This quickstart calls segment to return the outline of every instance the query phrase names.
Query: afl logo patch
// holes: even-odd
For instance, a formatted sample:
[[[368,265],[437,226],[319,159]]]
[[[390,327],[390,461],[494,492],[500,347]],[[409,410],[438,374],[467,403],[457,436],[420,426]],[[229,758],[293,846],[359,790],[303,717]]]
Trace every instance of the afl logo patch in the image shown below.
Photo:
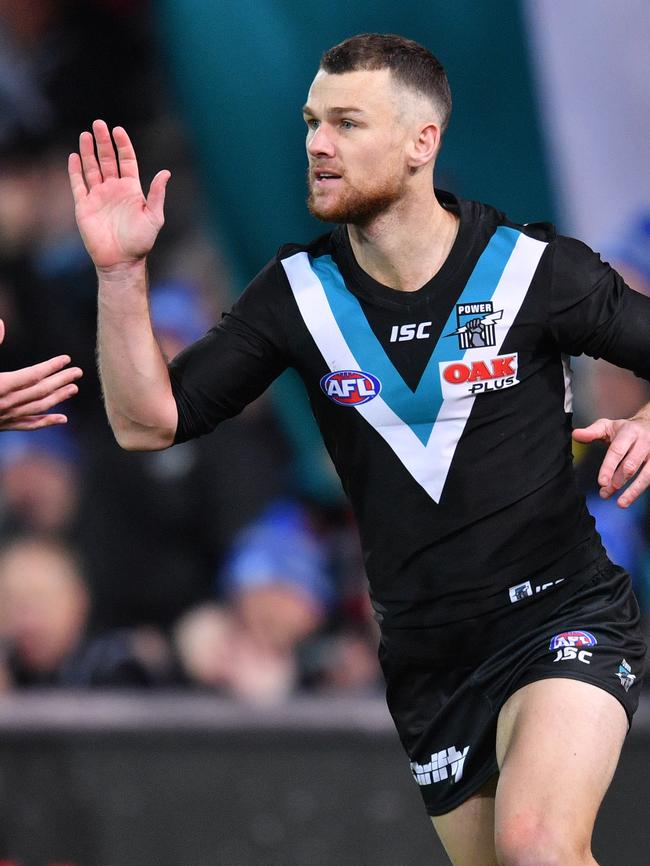
[[[574,630],[555,635],[551,640],[549,647],[550,650],[554,650],[569,647],[591,647],[596,645],[597,641],[593,634],[586,631],[578,630]]]
[[[320,387],[329,399],[340,405],[347,406],[359,406],[378,396],[381,390],[381,382],[374,376],[366,372],[350,370],[342,370],[329,373],[322,377],[320,381]]]

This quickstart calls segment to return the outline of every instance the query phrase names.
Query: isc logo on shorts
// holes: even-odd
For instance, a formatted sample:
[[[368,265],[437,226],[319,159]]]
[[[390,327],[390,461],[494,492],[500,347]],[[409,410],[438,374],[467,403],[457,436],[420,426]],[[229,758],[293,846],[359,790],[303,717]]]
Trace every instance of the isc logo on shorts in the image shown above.
[[[465,396],[474,396],[478,394],[497,391],[512,387],[520,383],[517,377],[518,363],[518,353],[508,355],[498,356],[482,360],[473,359],[469,361],[441,362],[439,366],[442,392],[445,399],[452,399]]]
[[[368,372],[349,370],[331,372],[320,379],[320,386],[324,393],[335,403],[345,406],[356,406],[361,405],[375,398],[381,392],[381,384],[378,378]]]
[[[586,651],[585,647],[594,647],[598,642],[592,633],[580,630],[573,630],[555,635],[551,640],[549,646],[549,650],[557,652],[554,663],[565,660],[569,660],[576,659],[585,664],[589,664],[593,653]]]

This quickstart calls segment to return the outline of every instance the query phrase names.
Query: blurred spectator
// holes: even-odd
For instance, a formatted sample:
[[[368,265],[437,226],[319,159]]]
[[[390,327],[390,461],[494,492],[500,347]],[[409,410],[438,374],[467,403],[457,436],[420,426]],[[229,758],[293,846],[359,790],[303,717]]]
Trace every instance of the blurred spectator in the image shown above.
[[[322,658],[317,686],[321,691],[330,692],[350,691],[359,694],[376,691],[383,688],[377,657],[378,636],[377,631],[368,624],[366,629],[348,627],[333,634],[321,649]]]
[[[295,660],[291,653],[277,649],[267,643],[258,643],[228,609],[213,603],[207,603],[185,614],[174,629],[174,643],[184,674],[189,682],[232,697],[256,703],[276,703],[287,697],[295,687],[297,674]]]
[[[63,544],[54,540],[32,536],[12,541],[0,551],[0,636],[5,648],[5,675],[14,687],[55,685],[68,687],[149,685],[164,681],[165,645],[151,635],[124,631],[92,636],[88,628],[90,597],[73,552]]]
[[[151,45],[145,25],[145,2],[130,2],[121,15],[116,5],[90,0],[0,0],[0,150],[13,143],[47,137],[51,140],[71,133],[75,135],[98,115],[110,120],[119,115],[121,123],[130,126],[148,119],[152,90],[148,74]]]
[[[296,686],[312,689],[357,690],[374,689],[378,682],[377,644],[378,635],[367,593],[367,582],[363,573],[357,532],[350,520],[347,507],[326,507],[314,501],[285,498],[271,504],[253,523],[237,535],[218,581],[244,631],[251,635],[254,646],[293,658],[296,666]]]
[[[12,431],[5,433],[0,439],[0,488],[3,505],[0,527],[4,536],[24,531],[66,534],[71,533],[74,528],[77,516],[79,489],[78,447],[73,432],[68,428],[52,427],[32,432]]]
[[[223,590],[231,602],[240,620],[260,644],[268,645],[280,651],[291,651],[302,641],[317,631],[324,623],[335,594],[326,541],[318,532],[309,510],[300,502],[286,499],[274,503],[265,510],[261,516],[237,536],[221,578]]]

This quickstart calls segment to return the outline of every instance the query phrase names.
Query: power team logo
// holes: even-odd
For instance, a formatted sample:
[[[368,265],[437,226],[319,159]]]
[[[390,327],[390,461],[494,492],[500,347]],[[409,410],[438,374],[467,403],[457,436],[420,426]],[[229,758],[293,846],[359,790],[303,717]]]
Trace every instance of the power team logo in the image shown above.
[[[476,303],[456,304],[456,311],[457,329],[443,336],[448,337],[457,336],[460,349],[482,348],[496,345],[496,338],[495,323],[501,320],[503,314],[503,310],[494,311],[492,301],[485,301]]]
[[[381,383],[378,378],[367,372],[351,370],[342,370],[329,373],[322,377],[320,381],[320,387],[329,399],[339,405],[346,406],[358,406],[368,402],[378,396],[381,390]]]
[[[492,392],[512,387],[520,383],[517,377],[518,367],[518,353],[479,360],[446,362],[439,363],[442,392],[444,399],[455,399],[466,396],[474,397],[478,394]]]
[[[565,660],[572,660],[576,659],[581,662],[588,665],[593,654],[584,648],[597,645],[597,641],[593,634],[589,632],[580,630],[572,630],[555,635],[551,640],[549,646],[550,651],[558,651],[553,663]]]
[[[511,587],[508,590],[511,603],[515,603],[544,592],[553,587],[563,582],[565,578],[561,578],[533,586],[529,580]]]
[[[623,659],[619,665],[618,671],[616,675],[619,679],[626,692],[633,686],[636,680],[636,676],[631,671],[631,667],[625,659]]]

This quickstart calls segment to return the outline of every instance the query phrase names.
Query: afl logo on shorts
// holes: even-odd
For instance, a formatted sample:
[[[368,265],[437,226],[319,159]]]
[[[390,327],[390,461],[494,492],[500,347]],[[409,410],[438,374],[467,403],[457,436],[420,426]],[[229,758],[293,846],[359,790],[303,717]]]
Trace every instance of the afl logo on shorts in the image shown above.
[[[549,647],[550,650],[555,650],[567,647],[577,647],[582,648],[595,646],[597,642],[596,638],[590,633],[586,631],[577,630],[561,633],[554,636],[551,640]]]
[[[320,381],[320,387],[330,400],[340,405],[347,406],[359,406],[378,396],[381,390],[381,382],[374,376],[366,372],[350,370],[344,370],[328,373]]]

